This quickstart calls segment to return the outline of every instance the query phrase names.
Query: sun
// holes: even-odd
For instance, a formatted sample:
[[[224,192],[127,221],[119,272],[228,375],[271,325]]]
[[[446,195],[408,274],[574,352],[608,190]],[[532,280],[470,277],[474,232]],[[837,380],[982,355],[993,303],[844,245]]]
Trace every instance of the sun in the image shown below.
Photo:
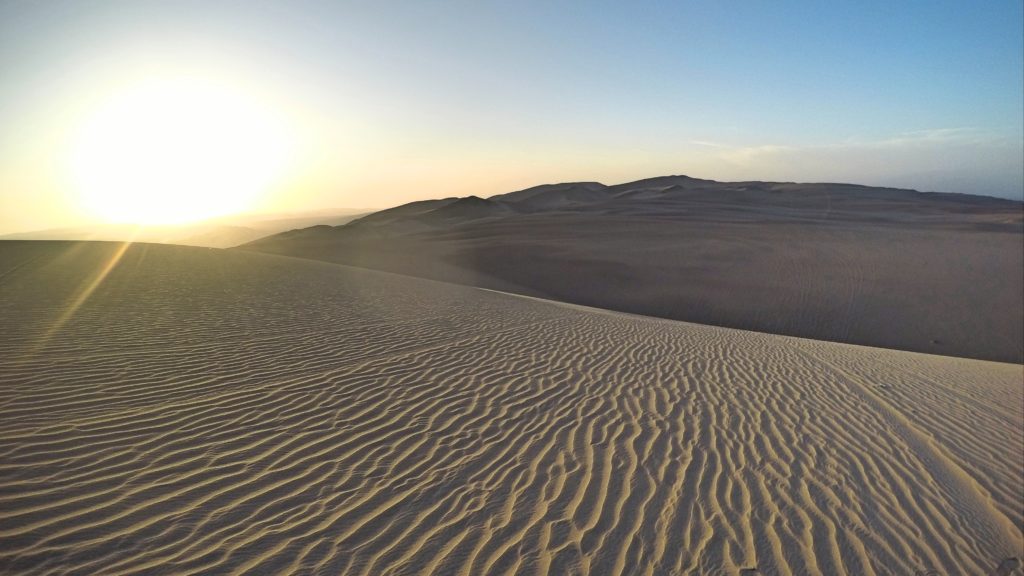
[[[87,211],[107,221],[148,225],[186,223],[239,212],[252,206],[282,176],[292,157],[292,145],[285,122],[270,108],[244,91],[210,81],[186,77],[142,81],[112,94],[88,114],[73,137],[69,159],[71,183]]]

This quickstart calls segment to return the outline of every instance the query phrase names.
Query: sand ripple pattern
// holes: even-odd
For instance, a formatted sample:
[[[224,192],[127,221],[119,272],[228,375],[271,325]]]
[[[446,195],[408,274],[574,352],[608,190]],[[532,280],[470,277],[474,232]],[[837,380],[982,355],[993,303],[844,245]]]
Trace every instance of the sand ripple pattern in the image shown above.
[[[369,271],[274,256],[161,246],[133,246],[80,308],[68,316],[67,304],[116,251],[114,244],[0,243],[0,574],[740,574],[908,574],[935,569],[942,574],[991,574],[1004,559],[1022,556],[1024,397],[1021,366],[863,348],[616,314]]]

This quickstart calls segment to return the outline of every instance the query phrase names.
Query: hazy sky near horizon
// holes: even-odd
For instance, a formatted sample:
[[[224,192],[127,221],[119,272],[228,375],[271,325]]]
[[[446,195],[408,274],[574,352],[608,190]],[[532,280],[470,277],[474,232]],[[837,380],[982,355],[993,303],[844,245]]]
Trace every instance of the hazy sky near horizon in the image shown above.
[[[416,199],[471,194],[486,196],[548,182],[590,180],[614,183],[671,173],[723,180],[839,181],[1021,198],[1024,194],[1024,13],[1022,1],[965,2],[568,2],[86,1],[0,2],[0,206],[0,233],[76,224],[91,216],[81,203],[83,185],[137,186],[137,195],[165,194],[192,181],[169,175],[158,182],[99,174],[80,175],[82,158],[102,164],[140,164],[134,153],[147,147],[129,115],[110,121],[120,95],[142,81],[153,104],[137,107],[142,115],[193,97],[224,92],[227,110],[245,109],[218,129],[239,131],[237,139],[205,133],[203,116],[159,153],[172,158],[180,152],[193,158],[239,148],[218,173],[227,186],[258,187],[240,209],[262,212],[384,207]],[[262,180],[230,181],[231,173],[271,165]],[[185,78],[186,89],[153,98],[152,94]],[[276,148],[251,144],[261,138],[280,140]]]

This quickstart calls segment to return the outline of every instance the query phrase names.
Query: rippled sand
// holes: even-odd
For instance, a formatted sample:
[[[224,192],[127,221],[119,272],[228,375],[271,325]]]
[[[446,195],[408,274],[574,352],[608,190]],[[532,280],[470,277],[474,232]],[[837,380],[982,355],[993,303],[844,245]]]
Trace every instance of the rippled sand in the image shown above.
[[[317,262],[250,253],[147,245],[0,242],[0,572],[22,574],[309,574],[738,574],[907,574],[934,569],[943,574],[990,574],[1023,554],[1024,374],[1021,366],[850,346],[625,315]]]

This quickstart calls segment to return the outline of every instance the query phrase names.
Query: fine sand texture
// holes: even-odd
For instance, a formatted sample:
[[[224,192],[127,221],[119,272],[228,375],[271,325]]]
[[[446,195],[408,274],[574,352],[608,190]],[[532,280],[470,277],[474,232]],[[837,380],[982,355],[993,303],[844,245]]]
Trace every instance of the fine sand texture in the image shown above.
[[[725,183],[674,175],[611,186],[590,182],[543,186],[484,199],[474,197],[417,202],[372,214],[340,227],[321,226],[268,237],[247,245],[245,249],[318,259],[518,293],[608,309],[712,325],[896,349],[1024,364],[1024,206],[1021,202],[958,194],[939,194],[841,184]]]
[[[870,348],[634,316],[326,263],[248,252],[170,246],[0,241],[0,574],[556,574],[1021,574],[1024,447],[1024,369],[1017,365]]]

